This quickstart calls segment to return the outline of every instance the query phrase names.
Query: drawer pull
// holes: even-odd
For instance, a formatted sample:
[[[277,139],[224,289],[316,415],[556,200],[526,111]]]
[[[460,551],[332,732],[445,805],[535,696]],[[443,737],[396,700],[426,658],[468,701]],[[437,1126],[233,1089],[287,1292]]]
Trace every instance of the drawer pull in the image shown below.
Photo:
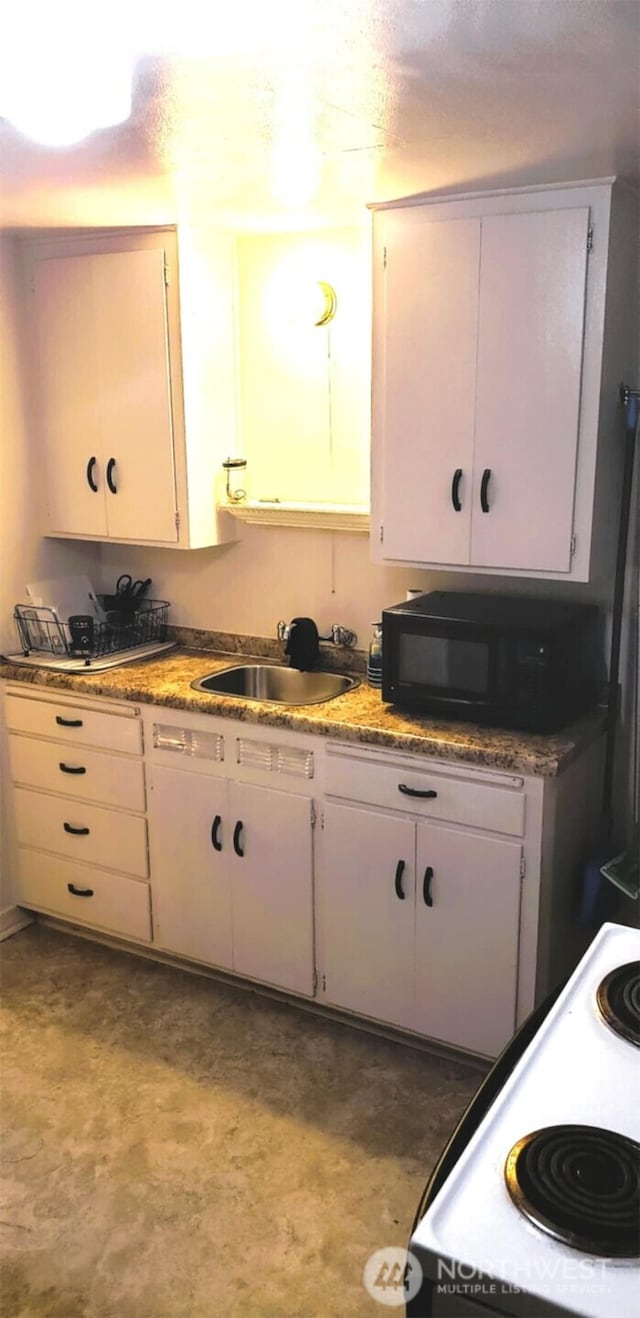
[[[431,887],[434,871],[431,866],[427,866],[425,870],[423,882],[423,896],[424,904],[428,907],[433,907],[433,899]]]
[[[219,837],[219,830],[221,822],[221,817],[218,813],[214,819],[211,830],[211,840],[214,851],[222,852],[222,844]]]
[[[398,785],[398,790],[405,795],[416,798],[430,799],[434,799],[438,796],[437,791],[431,789],[427,790],[423,790],[412,788],[402,783]]]
[[[76,835],[88,835],[90,831],[89,827],[75,827],[64,821],[63,826],[64,830],[69,834]]]
[[[242,857],[244,856],[244,851],[240,843],[240,839],[243,828],[243,821],[238,820],[235,825],[233,837],[233,842],[234,850],[237,856]]]
[[[82,727],[84,722],[80,719],[74,720],[67,720],[60,716],[56,716],[56,723],[61,726],[66,727]]]
[[[63,762],[59,762],[59,768],[61,772],[74,775],[82,775],[87,772],[86,767],[80,766],[68,766]]]
[[[70,894],[80,897],[92,897],[94,894],[94,890],[90,889],[86,889],[82,890],[75,887],[73,883],[67,883],[67,889]]]
[[[402,859],[398,861],[396,869],[394,882],[396,895],[400,900],[405,900],[406,895],[402,887],[402,877],[405,866],[405,861]]]

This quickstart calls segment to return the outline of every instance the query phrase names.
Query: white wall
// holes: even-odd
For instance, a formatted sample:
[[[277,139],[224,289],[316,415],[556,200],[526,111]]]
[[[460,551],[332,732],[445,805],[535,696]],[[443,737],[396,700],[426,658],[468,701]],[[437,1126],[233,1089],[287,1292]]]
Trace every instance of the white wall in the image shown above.
[[[379,618],[381,609],[404,598],[406,588],[472,590],[598,602],[606,607],[609,591],[595,585],[581,585],[456,573],[442,573],[376,566],[371,562],[368,535],[267,526],[241,525],[238,542],[212,549],[188,552],[105,545],[102,556],[103,585],[111,586],[121,571],[153,578],[153,596],[171,601],[170,620],[175,624],[261,636],[275,636],[277,619],[301,615],[313,617],[323,633],[334,621],[356,630],[361,649],[368,645],[371,622]]]
[[[29,339],[24,313],[25,307],[17,245],[11,237],[0,236],[0,245],[0,438],[0,523],[2,530],[2,570],[0,574],[0,649],[3,654],[17,650],[17,639],[13,617],[14,604],[24,599],[26,582],[32,580],[89,570],[97,571],[100,547],[43,539],[39,533],[38,504],[39,497],[37,457],[33,443],[29,407],[32,391],[23,366],[30,360]],[[0,921],[8,921],[12,899],[5,826],[0,838]]]

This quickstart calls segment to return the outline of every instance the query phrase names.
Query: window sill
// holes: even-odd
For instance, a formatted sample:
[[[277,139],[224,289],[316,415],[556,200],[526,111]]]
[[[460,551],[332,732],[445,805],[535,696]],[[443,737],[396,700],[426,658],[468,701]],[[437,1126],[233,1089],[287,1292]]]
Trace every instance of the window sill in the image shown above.
[[[359,532],[368,534],[370,522],[369,509],[361,505],[315,504],[288,502],[246,501],[239,503],[221,502],[218,508],[245,522],[261,524]]]

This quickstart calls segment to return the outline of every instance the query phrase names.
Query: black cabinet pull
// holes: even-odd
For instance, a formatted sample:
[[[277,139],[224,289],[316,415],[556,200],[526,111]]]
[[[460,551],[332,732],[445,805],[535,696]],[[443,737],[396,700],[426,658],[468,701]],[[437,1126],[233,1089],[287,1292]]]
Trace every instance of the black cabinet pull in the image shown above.
[[[233,836],[233,844],[234,850],[237,856],[242,857],[244,856],[244,851],[240,844],[240,836],[243,829],[243,820],[238,820],[235,825]]]
[[[402,877],[405,866],[405,862],[402,859],[398,861],[396,869],[394,882],[396,895],[400,900],[404,900],[406,895],[402,887]]]
[[[459,487],[463,472],[461,468],[457,468],[454,473],[451,489],[451,499],[453,507],[456,512],[460,511],[462,506],[459,497]]]
[[[63,773],[75,775],[84,775],[87,771],[85,767],[80,766],[76,767],[67,765],[63,762],[59,762],[59,768]]]
[[[107,465],[106,472],[106,479],[109,489],[113,495],[117,494],[117,488],[113,480],[112,474],[116,464],[116,458],[110,458]]]
[[[67,888],[68,892],[75,896],[84,897],[92,897],[94,894],[94,890],[88,889],[83,890],[76,888],[73,883],[68,883]]]
[[[89,458],[86,470],[86,478],[90,489],[94,492],[98,492],[98,487],[94,480],[93,475],[94,468],[97,460],[95,455]]]
[[[214,818],[211,830],[211,841],[214,850],[218,852],[222,851],[222,844],[219,838],[219,830],[221,822],[221,817],[218,813]]]
[[[433,907],[433,899],[431,889],[431,884],[434,873],[432,866],[427,866],[425,870],[423,881],[423,896],[424,904],[428,907]]]
[[[67,720],[60,716],[56,716],[56,723],[61,726],[68,727],[83,727],[83,721],[78,719],[79,720]]]
[[[426,790],[414,789],[402,783],[398,785],[398,790],[403,794],[411,797],[427,799],[433,799],[437,797],[437,791],[432,789]]]
[[[480,500],[483,513],[488,513],[490,510],[487,495],[489,482],[491,475],[491,469],[485,467],[481,481]]]
[[[89,827],[80,827],[78,828],[71,825],[64,821],[63,825],[64,831],[69,834],[78,835],[88,835],[90,831]]]

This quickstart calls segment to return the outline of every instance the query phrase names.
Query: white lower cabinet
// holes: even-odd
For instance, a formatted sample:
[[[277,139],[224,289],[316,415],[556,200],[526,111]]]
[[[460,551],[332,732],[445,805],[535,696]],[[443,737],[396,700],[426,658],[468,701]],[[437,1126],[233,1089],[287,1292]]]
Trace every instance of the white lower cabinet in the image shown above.
[[[324,929],[323,992],[327,1002],[466,1049],[489,1054],[496,1053],[514,1032],[517,981],[521,846],[516,842],[401,818],[357,806],[327,802],[324,813],[323,870],[320,904]]]
[[[309,997],[314,993],[312,830],[315,810],[309,796],[228,778],[218,765],[204,771],[197,772],[153,763],[150,784],[150,845],[156,920],[156,941],[163,949]],[[234,754],[233,724],[224,740],[229,755]]]
[[[497,1054],[514,1032],[516,1022],[522,845],[512,840],[431,824],[417,824],[415,928],[415,984],[412,1029],[458,1047],[490,1055]]]
[[[44,693],[11,682],[5,702],[13,807],[10,818],[16,902],[30,909],[305,997],[341,1011],[482,1056],[495,1057],[530,1011],[573,969],[590,935],[577,927],[576,898],[592,818],[597,825],[603,740],[586,747],[558,776],[535,776],[340,741],[235,719],[117,701]]]
[[[99,870],[93,866],[81,865],[47,853],[25,848],[21,850],[20,879],[20,901],[27,906],[50,913],[72,922],[113,932],[125,937],[148,942],[151,938],[151,906],[149,885],[119,874]]]
[[[4,705],[12,786],[12,830],[15,841],[14,875],[16,901],[25,907],[125,938],[149,943],[153,940],[146,812],[146,792],[141,721],[136,707],[57,696],[54,700],[17,686],[8,688]]]
[[[150,797],[150,845],[154,892],[155,941],[166,950],[231,970],[233,963],[232,947],[230,873],[222,847],[221,830],[226,781],[162,767],[153,767]]]
[[[232,892],[234,969],[239,973],[308,995],[314,992],[312,850],[313,805],[309,798],[248,784],[231,783],[229,793],[229,820],[233,821],[232,850],[229,856]]]
[[[410,1029],[412,1024],[413,972],[415,953],[415,825],[406,820],[364,809],[330,802],[324,806],[323,860],[319,891],[320,914],[323,931],[322,986],[325,1002]]]

